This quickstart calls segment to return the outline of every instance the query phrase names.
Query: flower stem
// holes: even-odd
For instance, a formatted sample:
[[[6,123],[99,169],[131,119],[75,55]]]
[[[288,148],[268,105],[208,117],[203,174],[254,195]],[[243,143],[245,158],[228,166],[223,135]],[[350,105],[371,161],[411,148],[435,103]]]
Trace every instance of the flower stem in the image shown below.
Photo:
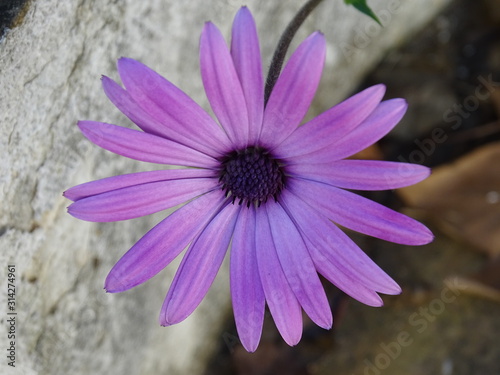
[[[322,0],[309,0],[298,12],[289,24],[281,36],[273,56],[267,76],[265,88],[265,104],[267,105],[272,90],[280,74],[287,51],[292,39],[301,25],[308,16]]]

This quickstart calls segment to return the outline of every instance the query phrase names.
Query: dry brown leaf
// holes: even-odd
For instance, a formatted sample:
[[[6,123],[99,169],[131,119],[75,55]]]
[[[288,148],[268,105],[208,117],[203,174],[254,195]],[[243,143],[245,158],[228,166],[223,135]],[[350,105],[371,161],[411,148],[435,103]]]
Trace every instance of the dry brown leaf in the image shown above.
[[[409,207],[423,210],[434,219],[445,230],[452,235],[463,239],[493,257],[500,256],[500,142],[495,142],[482,147],[464,156],[451,164],[435,168],[431,176],[427,179],[417,184],[397,191]]]
[[[451,286],[456,291],[474,295],[500,302],[500,258],[486,264],[478,273],[466,277],[458,276],[449,278],[446,284]]]

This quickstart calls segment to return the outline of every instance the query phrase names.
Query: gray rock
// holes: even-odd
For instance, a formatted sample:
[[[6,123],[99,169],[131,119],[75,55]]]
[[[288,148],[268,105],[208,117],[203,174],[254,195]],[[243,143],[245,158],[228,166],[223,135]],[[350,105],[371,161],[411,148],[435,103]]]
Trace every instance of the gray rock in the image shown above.
[[[133,125],[110,104],[99,86],[101,73],[117,78],[115,62],[122,55],[143,61],[183,89],[205,108],[209,108],[199,76],[198,59],[198,41],[204,20],[212,19],[228,37],[233,17],[240,5],[237,0],[195,1],[74,1],[39,0],[30,2],[23,20],[0,41],[0,246],[0,279],[4,287],[0,294],[1,324],[8,328],[6,309],[7,264],[16,266],[16,368],[7,367],[5,355],[1,359],[2,373],[23,374],[199,374],[208,357],[223,340],[219,333],[221,322],[230,309],[227,264],[223,269],[200,308],[184,322],[174,327],[162,328],[156,323],[160,307],[178,262],[144,285],[120,294],[106,294],[102,287],[107,272],[123,253],[166,213],[126,222],[97,224],[75,220],[64,211],[68,203],[61,195],[64,190],[76,184],[113,175],[149,169],[144,165],[106,152],[88,142],[77,130],[76,121],[80,119],[97,120],[129,126]],[[443,0],[377,2],[374,8],[384,24],[384,29],[339,0],[324,2],[305,23],[293,45],[315,29],[322,29],[328,41],[328,55],[322,83],[313,109],[317,114],[344,98],[388,49],[404,41],[449,1]],[[271,2],[260,0],[248,0],[247,4],[257,20],[266,68],[281,31],[303,1]],[[7,336],[2,334],[2,348],[8,344]]]

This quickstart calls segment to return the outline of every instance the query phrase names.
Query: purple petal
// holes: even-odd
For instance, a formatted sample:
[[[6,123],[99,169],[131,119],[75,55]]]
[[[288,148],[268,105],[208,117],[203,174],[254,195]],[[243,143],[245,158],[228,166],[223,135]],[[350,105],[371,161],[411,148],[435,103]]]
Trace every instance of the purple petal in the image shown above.
[[[232,301],[237,331],[243,346],[248,352],[255,352],[261,337],[265,306],[265,298],[260,279],[257,263],[255,237],[255,208],[252,206],[247,209],[243,208],[241,211],[236,224],[232,244],[230,262],[230,280]]]
[[[160,123],[141,107],[132,97],[129,92],[124,89],[117,83],[111,79],[105,76],[102,76],[102,84],[104,92],[110,101],[124,114],[133,122],[144,131],[156,135],[166,138],[170,131],[166,131],[167,127]]]
[[[293,163],[328,163],[348,157],[362,150],[378,141],[390,131],[401,119],[406,111],[407,107],[406,101],[402,99],[392,99],[380,103],[370,116],[352,131],[342,138],[320,150],[303,155],[290,157],[289,161]]]
[[[404,115],[408,106],[406,100],[402,99],[392,99],[381,103],[367,119],[343,138],[337,142],[335,146],[337,155],[336,158],[341,159],[345,157],[350,156],[362,150],[378,141],[397,125]]]
[[[264,95],[262,66],[259,42],[255,22],[250,12],[247,7],[242,7],[238,12],[233,23],[231,46],[231,54],[237,74],[243,90],[249,117],[249,144],[255,144],[261,131],[264,105]]]
[[[216,173],[212,170],[200,169],[166,169],[168,170],[147,171],[110,177],[77,185],[65,191],[63,195],[68,199],[75,201],[91,196],[127,187],[144,184],[152,182],[191,178],[216,177]]]
[[[267,147],[279,144],[295,130],[306,114],[314,96],[319,83],[324,63],[326,51],[326,44],[324,36],[320,32],[315,32],[300,44],[289,60],[277,81],[265,109],[262,130],[260,137],[260,142]]]
[[[381,161],[369,160],[340,160],[326,164],[295,164],[287,166],[287,172],[298,177],[324,183],[343,188],[358,190],[383,190],[400,188],[406,186],[412,185],[425,179],[430,175],[430,169],[420,165],[405,163]]]
[[[332,316],[328,301],[322,285],[312,261],[302,238],[294,224],[288,215],[278,203],[270,202],[266,206],[268,216],[270,219],[270,224],[273,240],[280,263],[289,284],[302,308],[315,323],[325,329],[330,329],[332,325]]]
[[[207,168],[216,168],[220,163],[208,156],[183,145],[154,135],[110,124],[91,121],[79,121],[78,125],[83,134],[91,141],[97,145],[111,152],[137,160],[146,162]]]
[[[277,255],[270,228],[269,221],[266,211],[263,208],[256,210],[256,244],[258,268],[267,303],[272,316],[279,331],[285,342],[289,345],[294,346],[299,342],[302,334],[302,312],[299,303],[286,278]]]
[[[141,107],[143,111],[134,112],[134,116],[138,117],[141,124],[148,121],[148,130],[154,129],[154,133],[209,154],[218,154],[222,153],[230,148],[229,140],[220,129],[213,119],[196,103],[192,99],[170,82],[148,67],[133,59],[121,58],[118,62],[118,70],[122,81],[132,99]],[[130,105],[130,100],[127,95],[121,94],[126,105]],[[137,110],[137,105],[129,108],[127,115],[131,114],[132,110]],[[146,112],[148,117],[143,117]],[[117,107],[122,110],[123,106]],[[119,96],[120,92],[114,94]]]
[[[117,262],[108,275],[105,284],[106,292],[119,292],[127,290],[148,280],[154,276],[169,264],[193,239],[200,230],[207,225],[213,214],[221,204],[223,199],[219,191],[213,191],[190,202],[173,213],[158,224],[146,234]]]
[[[216,188],[219,184],[216,178],[193,178],[191,179],[180,179],[154,182],[122,188],[123,189],[114,190],[82,199],[75,202],[68,207],[68,213],[77,218],[83,220],[95,222],[109,222],[125,220],[144,216],[170,208],[182,203]]]
[[[341,103],[336,105],[295,130],[286,140],[273,150],[273,154],[281,158],[306,154],[319,150],[331,144],[335,143],[351,131],[369,116],[379,104],[385,92],[385,85],[375,85],[349,98]]]
[[[219,30],[211,22],[207,22],[202,33],[200,43],[200,57],[201,73],[203,82],[207,96],[212,108],[220,123],[227,133],[234,146],[240,148],[248,145],[249,128],[247,107],[244,95],[231,55],[225,42]]]
[[[351,297],[368,306],[379,307],[383,305],[383,302],[379,295],[374,291],[366,287],[353,277],[352,274],[347,274],[329,259],[324,256],[322,252],[307,240],[309,246],[311,246],[311,256],[318,272],[334,285]]]
[[[210,222],[191,245],[183,259],[172,283],[161,310],[160,317],[160,324],[164,326],[175,324],[185,319],[194,311],[206,294],[214,279],[221,265],[228,247],[241,206],[227,204]]]
[[[287,187],[294,194],[304,200],[334,222],[352,230],[392,242],[409,245],[422,245],[433,241],[433,235],[426,227],[417,221],[361,196],[326,184],[293,178],[288,178]]]
[[[377,305],[382,302],[374,291],[390,294],[397,294],[401,292],[399,286],[381,269],[344,233],[325,217],[321,215],[313,208],[300,199],[288,192],[284,192],[281,199],[286,206],[288,211],[292,213],[294,220],[308,242],[308,247],[317,269],[333,283],[348,294],[366,304]]]

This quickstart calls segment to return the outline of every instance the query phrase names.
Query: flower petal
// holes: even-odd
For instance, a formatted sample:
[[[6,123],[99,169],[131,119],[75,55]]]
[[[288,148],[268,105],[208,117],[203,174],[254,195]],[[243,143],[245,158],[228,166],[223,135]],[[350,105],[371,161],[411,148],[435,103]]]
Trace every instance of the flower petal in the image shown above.
[[[146,234],[116,263],[106,278],[105,287],[107,292],[119,292],[127,290],[148,280],[154,276],[169,264],[192,240],[201,229],[205,227],[223,200],[219,191],[214,191],[193,200],[170,215],[154,227]]]
[[[341,103],[336,105],[295,130],[286,140],[273,150],[273,154],[280,158],[301,155],[316,151],[335,143],[364,121],[375,109],[380,102],[385,92],[385,85],[375,85],[347,99]]]
[[[115,176],[89,182],[75,186],[65,191],[63,195],[68,199],[75,201],[91,196],[127,187],[154,182],[190,178],[216,177],[216,173],[212,170],[202,169],[165,169],[167,170],[147,171]]]
[[[81,199],[75,202],[68,207],[68,213],[77,218],[83,220],[95,222],[109,222],[125,220],[144,216],[170,208],[187,201],[195,197],[214,189],[219,185],[217,179],[213,178],[194,178],[190,179],[180,179],[154,182],[138,185],[126,187]]]
[[[226,152],[231,146],[228,139],[215,122],[201,107],[182,91],[163,77],[151,69],[139,62],[128,58],[120,58],[118,62],[118,70],[123,83],[132,98],[144,111],[133,114],[142,117],[145,111],[148,116],[142,123],[152,118],[156,121],[149,123],[149,129],[154,128],[155,132],[167,138],[209,154]],[[123,100],[128,99],[124,95]],[[124,108],[120,105],[119,109]]]
[[[176,274],[162,307],[160,315],[160,324],[164,326],[175,324],[185,319],[194,311],[206,294],[214,279],[222,263],[228,247],[241,206],[228,204],[218,212],[191,245],[183,259]]]
[[[231,54],[237,74],[242,87],[248,112],[249,120],[249,144],[255,144],[261,131],[264,106],[264,97],[263,78],[261,56],[258,37],[255,22],[248,8],[244,6],[238,12],[233,23],[231,45]]]
[[[202,33],[200,43],[200,62],[202,79],[208,99],[214,112],[225,131],[235,147],[240,148],[248,145],[249,121],[246,102],[240,82],[234,66],[232,58],[227,46],[219,30],[211,22],[207,22]]]
[[[379,307],[383,305],[383,301],[377,293],[371,289],[368,288],[361,283],[351,274],[345,273],[338,265],[328,258],[308,240],[306,241],[311,248],[311,256],[318,272],[334,285],[351,297],[368,306]]]
[[[286,278],[277,255],[272,236],[267,212],[263,209],[258,209],[256,212],[256,244],[258,268],[267,303],[272,316],[281,335],[287,344],[293,346],[299,342],[302,334],[302,314],[300,305]]]
[[[306,114],[312,101],[319,83],[325,59],[326,49],[325,37],[320,32],[315,32],[300,44],[297,50],[293,53],[276,83],[269,98],[264,114],[262,131],[260,137],[260,142],[263,146],[271,148],[280,143],[296,129]]]
[[[402,99],[392,99],[380,103],[370,116],[363,121],[362,123],[349,133],[323,149],[303,155],[289,157],[288,161],[292,163],[329,163],[352,155],[362,150],[378,141],[397,125],[406,111],[407,107],[406,101]]]
[[[137,160],[146,162],[207,168],[214,168],[220,164],[214,159],[193,149],[169,140],[150,134],[106,123],[90,121],[79,121],[78,125],[83,134],[91,141],[97,145],[111,152]]]
[[[163,137],[166,137],[169,132],[164,130],[168,129],[164,125],[160,123],[139,105],[132,97],[129,92],[107,76],[102,76],[101,80],[104,92],[110,101],[124,114],[133,122],[144,131],[156,135]]]
[[[401,290],[395,281],[391,278],[362,251],[349,237],[326,218],[302,200],[289,192],[284,192],[281,197],[288,211],[292,213],[294,220],[309,244],[308,248],[316,266],[320,272],[346,293],[366,304],[376,305],[382,301],[374,291],[390,294],[399,294]]]
[[[230,278],[231,292],[235,321],[239,337],[245,349],[250,352],[255,352],[261,337],[265,307],[265,297],[260,278],[257,263],[255,237],[255,208],[251,206],[248,208],[242,208],[235,227],[230,259]]]
[[[301,198],[336,223],[355,231],[392,242],[409,245],[422,245],[433,241],[433,235],[425,226],[415,220],[361,196],[326,184],[294,178],[288,178],[287,187],[292,193]]]
[[[271,202],[266,205],[268,217],[273,219],[269,221],[274,244],[281,266],[289,284],[302,308],[315,323],[325,329],[330,329],[332,325],[332,316],[330,308],[325,292],[303,240],[295,225],[282,207],[275,202]]]
[[[408,106],[406,100],[402,99],[392,99],[380,103],[370,116],[351,132],[336,143],[335,148],[337,148],[335,158],[340,159],[352,155],[362,150],[378,141],[397,125],[406,112]]]
[[[400,188],[406,186],[412,185],[425,179],[430,175],[430,169],[424,166],[414,164],[394,162],[369,160],[351,160],[347,159],[325,164],[294,164],[287,167],[287,172],[298,177],[324,183],[343,188],[358,190],[383,190]]]

